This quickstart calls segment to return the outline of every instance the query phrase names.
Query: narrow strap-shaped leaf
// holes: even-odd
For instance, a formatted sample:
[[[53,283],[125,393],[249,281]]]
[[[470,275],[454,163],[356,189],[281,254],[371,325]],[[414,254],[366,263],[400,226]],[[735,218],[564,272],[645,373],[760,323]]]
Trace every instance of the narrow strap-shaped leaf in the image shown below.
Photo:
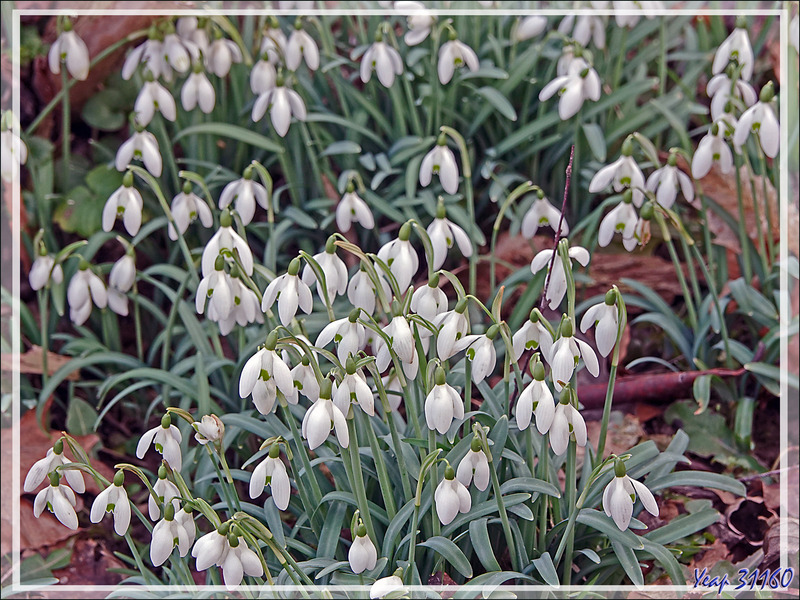
[[[444,557],[456,570],[467,578],[472,577],[473,572],[470,564],[463,552],[456,544],[449,539],[441,536],[433,536],[424,542],[418,543],[418,545],[432,549]]]

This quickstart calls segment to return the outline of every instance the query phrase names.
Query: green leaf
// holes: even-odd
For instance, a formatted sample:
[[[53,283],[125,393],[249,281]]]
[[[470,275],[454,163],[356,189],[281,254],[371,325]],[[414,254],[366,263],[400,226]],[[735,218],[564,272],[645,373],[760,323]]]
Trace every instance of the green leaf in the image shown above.
[[[589,509],[582,509],[577,516],[577,522],[590,527],[604,534],[613,542],[615,541],[625,548],[642,549],[643,545],[639,537],[629,530],[621,531],[612,520],[599,510]]]
[[[511,121],[517,121],[517,114],[512,104],[500,91],[495,88],[487,86],[483,86],[475,91],[494,107],[502,116]]]
[[[744,365],[744,368],[748,371],[766,378],[780,382],[781,372],[780,367],[762,362],[751,362]],[[800,387],[800,381],[797,375],[790,373],[786,373],[788,385],[796,390]]]
[[[125,126],[127,119],[125,110],[126,100],[121,92],[114,88],[106,88],[92,95],[86,102],[81,112],[81,117],[90,127],[104,131],[116,131]]]
[[[469,527],[470,538],[472,543],[473,548],[480,562],[487,571],[500,571],[501,568],[492,550],[492,546],[488,531],[488,518],[484,517],[470,522]]]
[[[78,397],[72,396],[67,415],[66,426],[69,433],[76,436],[87,435],[93,431],[93,425],[97,416],[96,410],[86,401]]]
[[[342,525],[347,508],[346,504],[342,502],[338,502],[329,507],[327,515],[320,535],[317,553],[317,557],[333,558],[339,545]]]
[[[33,580],[39,579],[43,579],[52,577],[52,570],[62,569],[70,564],[72,552],[66,548],[62,548],[53,551],[45,557],[37,554],[23,560],[20,566],[20,572],[21,584],[30,585]]]
[[[652,556],[660,563],[667,573],[671,580],[673,585],[682,585],[686,584],[686,577],[684,576],[680,565],[670,550],[660,544],[656,543],[651,540],[646,538],[642,538],[642,542],[644,546],[644,551]]]
[[[719,521],[720,515],[716,510],[709,508],[689,514],[680,515],[665,525],[657,529],[647,532],[642,539],[647,539],[653,542],[664,545],[673,543],[681,539],[689,536]]]
[[[744,484],[726,475],[715,473],[699,471],[679,471],[660,477],[654,481],[647,480],[646,486],[653,492],[670,487],[677,486],[691,486],[703,488],[712,488],[727,491],[745,497],[746,491]]]
[[[549,553],[550,552],[544,552],[539,558],[533,559],[533,565],[548,585],[558,588],[560,584],[557,572]]]
[[[593,156],[600,162],[605,162],[607,155],[607,149],[605,135],[603,131],[597,123],[582,123],[581,126],[583,132]]]
[[[557,487],[550,483],[539,479],[528,477],[518,477],[506,481],[500,486],[501,494],[504,496],[513,492],[521,492],[542,493],[555,498],[560,498],[561,494]]]
[[[173,142],[190,135],[205,134],[213,136],[230,138],[270,152],[279,153],[284,152],[283,147],[268,138],[249,129],[222,122],[210,122],[191,126],[182,130],[173,138]]]
[[[472,577],[473,572],[470,564],[463,552],[456,544],[449,539],[441,536],[434,536],[423,542],[417,545],[432,549],[444,557],[459,573],[468,578]]]
[[[628,546],[616,540],[612,540],[612,547],[619,563],[634,585],[639,586],[644,586],[644,580],[640,565],[633,550]]]
[[[361,146],[355,142],[350,140],[343,140],[341,141],[334,142],[327,147],[319,156],[326,156],[346,154],[361,154]]]
[[[711,382],[712,374],[705,374],[696,378],[693,384],[693,392],[695,400],[698,404],[698,408],[695,414],[699,414],[705,411],[709,405],[710,397]]]

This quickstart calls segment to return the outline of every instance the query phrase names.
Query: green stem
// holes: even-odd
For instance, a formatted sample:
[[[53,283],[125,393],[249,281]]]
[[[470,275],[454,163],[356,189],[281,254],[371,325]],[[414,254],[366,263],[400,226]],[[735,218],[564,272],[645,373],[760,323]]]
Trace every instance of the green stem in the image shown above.
[[[696,303],[696,306],[701,306],[703,297],[701,293],[698,279],[694,264],[694,260],[689,249],[689,245],[685,237],[681,235],[679,235],[682,251],[686,262],[689,279]]]
[[[49,344],[49,299],[47,296],[50,286],[49,281],[46,287],[37,291],[40,310],[40,322],[42,357],[42,386],[45,387],[49,378],[48,362]]]
[[[430,491],[433,501],[431,511],[433,536],[438,536],[440,533],[440,524],[436,510],[435,491],[436,487],[438,484],[438,469],[435,462],[434,462],[430,469],[431,476],[429,482]],[[436,430],[429,430],[428,435],[428,443],[429,453],[432,453],[436,451]]]
[[[612,360],[612,364],[610,368],[608,385],[603,409],[600,432],[595,460],[602,463],[602,457],[604,452],[610,415],[617,372],[618,367],[617,363]],[[618,354],[615,347],[615,356]]]
[[[212,449],[206,445],[206,449],[207,451],[221,485],[229,511],[234,510],[241,511],[240,503],[232,481],[224,477],[214,457]],[[232,516],[232,511],[228,516]]]
[[[166,128],[163,116],[158,115],[154,117],[154,121],[157,122],[156,131],[159,138],[159,145],[161,149],[162,155],[166,158],[165,162],[169,169],[175,191],[180,190],[179,169],[176,162],[171,141]]]
[[[575,505],[576,481],[576,451],[577,443],[571,440],[568,447],[566,466],[566,471],[567,481],[565,485],[566,505],[572,507]],[[564,537],[562,541],[566,540],[566,551],[564,555],[564,568],[562,576],[562,583],[569,586],[571,579],[572,558],[574,545],[574,527],[564,532]],[[574,510],[573,513],[578,514]]]
[[[415,500],[410,533],[408,557],[408,570],[405,579],[405,583],[412,583],[414,567],[416,542],[416,537],[418,532],[419,518],[419,512],[420,504],[419,499]]]
[[[709,287],[713,302],[714,307],[717,313],[720,323],[720,332],[723,342],[725,354],[725,363],[727,368],[732,368],[734,364],[730,350],[728,333],[724,315],[719,304],[719,298],[717,292],[716,284],[703,260],[699,250],[695,244],[692,247],[696,255],[697,260],[703,272]]]
[[[381,403],[383,407],[385,420],[388,425],[400,473],[404,497],[405,503],[413,497],[406,464],[402,451],[395,421],[386,393],[378,372],[374,369],[374,365],[370,365],[368,368],[374,379]]]
[[[539,535],[538,546],[541,553],[546,552],[547,515],[548,509],[548,497],[544,494],[540,494],[539,499]],[[541,441],[541,450],[538,459],[538,468],[539,478],[544,481],[549,481],[549,469],[548,465],[549,453],[548,447],[549,441],[549,433],[545,433]]]
[[[69,187],[70,165],[70,145],[71,123],[70,98],[68,90],[62,97],[62,158],[63,180],[63,192],[66,193]],[[68,77],[65,63],[60,68],[62,89],[67,90]]]
[[[350,439],[347,450],[350,456],[351,471],[352,477],[350,478],[357,503],[368,534],[371,540],[375,541],[378,539],[374,529],[364,484],[363,473],[358,447],[358,436],[355,424],[354,419],[348,419],[348,427]]]
[[[693,300],[689,290],[685,276],[666,223],[662,214],[656,211],[656,219],[661,229],[662,235],[666,244],[676,272],[684,297],[687,309],[690,325],[694,331],[697,327],[697,315]]]
[[[738,216],[738,231],[741,250],[743,263],[743,272],[745,280],[749,285],[752,280],[752,270],[750,252],[750,242],[746,230],[746,225],[744,209],[741,176],[740,169],[742,160],[737,153],[735,168],[735,176],[737,192]]]
[[[383,490],[384,505],[386,509],[389,520],[393,519],[397,511],[393,491],[393,486],[389,476],[385,461],[375,432],[368,419],[365,426],[368,435],[370,447],[372,454],[381,489]]]
[[[145,577],[145,573],[149,572],[144,565],[132,539],[130,532],[126,532],[124,537],[129,547],[132,556],[139,570],[143,577]]]
[[[489,468],[490,472],[493,490],[497,504],[502,525],[507,544],[513,570],[518,571],[521,567],[517,555],[514,538],[511,530],[507,513],[504,504],[496,469],[494,463],[490,460]]]
[[[138,300],[138,288],[136,280],[134,280],[133,287],[133,292],[136,299],[134,302],[134,319],[137,353],[137,357],[140,362],[144,362],[143,345],[140,308]]]
[[[283,413],[284,419],[289,425],[296,448],[297,453],[300,455],[304,470],[312,491],[313,507],[321,507],[322,496],[316,474],[311,467],[307,451],[297,427],[296,421],[288,407],[288,405],[282,404],[281,409]],[[313,510],[312,514],[317,516],[311,519],[312,526],[318,536],[322,526],[322,516],[317,510]]]

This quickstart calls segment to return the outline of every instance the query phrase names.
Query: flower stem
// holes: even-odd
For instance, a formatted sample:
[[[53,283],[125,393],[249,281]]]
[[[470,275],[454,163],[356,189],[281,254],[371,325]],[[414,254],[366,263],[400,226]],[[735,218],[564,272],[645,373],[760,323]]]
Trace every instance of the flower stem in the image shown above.
[[[354,418],[347,421],[350,439],[347,450],[350,456],[351,470],[352,475],[350,478],[356,500],[369,536],[371,540],[377,540],[374,529],[364,484],[363,473],[358,447],[358,436]]]
[[[666,244],[676,272],[684,297],[687,309],[690,324],[693,330],[697,330],[697,315],[693,300],[689,290],[685,276],[666,223],[663,216],[660,212],[656,211],[655,216],[658,223],[661,229],[662,235]]]
[[[306,476],[311,488],[312,494],[312,514],[317,516],[311,519],[312,527],[318,535],[321,530],[322,524],[322,515],[313,508],[314,507],[321,507],[321,502],[322,496],[317,477],[316,472],[312,470],[307,451],[304,445],[294,417],[289,409],[287,405],[282,404],[281,409],[283,413],[284,419],[290,428],[297,452],[300,456]]]
[[[540,552],[546,551],[547,516],[548,508],[548,497],[544,494],[540,494],[539,499],[540,504],[539,519],[539,536],[538,545]],[[538,468],[539,478],[544,481],[549,481],[549,469],[548,465],[549,453],[548,447],[549,441],[549,433],[545,433],[541,441],[541,449],[538,458]]]
[[[493,490],[497,504],[500,517],[504,533],[508,547],[509,554],[513,570],[518,571],[521,567],[518,558],[514,538],[511,530],[507,512],[505,508],[501,490],[497,474],[497,470],[490,457],[490,472]]]
[[[577,443],[571,440],[568,447],[566,463],[566,471],[567,481],[565,484],[566,505],[572,508],[575,504],[576,482],[576,451]],[[562,540],[562,544],[566,539],[566,551],[564,555],[564,568],[562,576],[562,584],[569,585],[571,578],[572,557],[574,545],[574,526],[565,532]],[[577,515],[577,511],[573,509],[572,513]]]
[[[742,257],[743,263],[743,273],[746,283],[750,284],[752,280],[752,270],[750,252],[750,241],[747,234],[743,200],[743,194],[740,169],[742,161],[738,154],[735,166],[735,176],[737,193],[738,215],[738,231]]]
[[[62,191],[66,194],[69,187],[70,165],[70,149],[71,119],[70,98],[68,88],[68,78],[66,66],[62,64],[60,69],[61,75],[62,90],[66,90],[62,98],[62,159],[63,179],[62,183],[63,187]]]
[[[134,312],[134,321],[137,353],[137,357],[140,362],[144,362],[143,345],[140,308],[139,303],[138,288],[137,283],[134,279],[133,288],[133,293],[136,298],[133,308]]]
[[[433,500],[431,511],[433,535],[437,537],[440,533],[440,524],[436,510],[435,491],[438,480],[438,471],[435,461],[430,469],[431,476],[429,484],[431,493]],[[429,430],[428,435],[428,443],[429,453],[432,453],[436,451],[436,432],[433,430]]]
[[[48,362],[49,344],[49,329],[48,325],[49,319],[49,297],[47,296],[49,288],[49,282],[48,286],[37,291],[40,313],[40,328],[42,355],[42,386],[45,387],[49,378]]]
[[[393,488],[391,481],[389,477],[385,461],[374,429],[367,420],[365,428],[367,432],[371,451],[381,489],[383,490],[384,505],[386,509],[388,518],[391,520],[395,515],[397,511],[394,499]]]

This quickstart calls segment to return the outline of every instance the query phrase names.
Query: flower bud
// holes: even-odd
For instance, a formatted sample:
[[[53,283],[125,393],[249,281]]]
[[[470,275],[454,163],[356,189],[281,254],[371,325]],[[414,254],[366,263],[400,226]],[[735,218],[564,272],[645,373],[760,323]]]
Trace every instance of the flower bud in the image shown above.
[[[759,100],[764,103],[769,103],[773,99],[774,95],[774,85],[772,81],[769,81],[761,90]]]

